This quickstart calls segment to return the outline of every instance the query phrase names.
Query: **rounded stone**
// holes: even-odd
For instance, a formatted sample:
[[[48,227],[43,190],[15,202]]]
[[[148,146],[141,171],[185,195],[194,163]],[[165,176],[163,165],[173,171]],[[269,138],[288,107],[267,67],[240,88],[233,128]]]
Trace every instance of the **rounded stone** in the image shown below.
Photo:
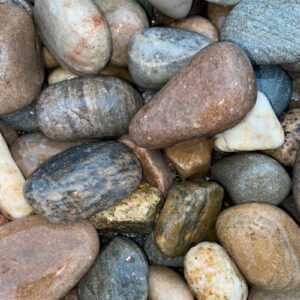
[[[245,277],[250,284],[255,287],[270,290],[278,290],[283,291],[295,289],[300,286],[300,231],[298,225],[282,210],[272,205],[252,203],[248,204],[238,205],[225,210],[219,217],[216,226],[217,234],[220,241],[229,254],[234,260]]]
[[[27,200],[33,207],[34,211],[38,214],[42,215],[53,222],[71,222],[89,217],[100,211],[105,209],[118,202],[133,192],[141,182],[142,176],[142,172],[140,164],[136,157],[126,145],[112,141],[84,144],[67,150],[58,154],[40,167],[28,178],[24,187],[24,193]]]
[[[268,291],[260,289],[252,288],[248,298],[248,300],[299,300],[300,298],[300,289],[281,292],[283,291]]]
[[[213,25],[219,30],[217,31],[221,31],[223,25],[226,18],[229,14],[233,7],[234,6],[226,6],[218,5],[214,3],[210,3],[209,1],[207,9],[207,14],[208,18]]]
[[[297,154],[293,171],[293,192],[295,204],[298,212],[300,215],[300,151],[298,151]]]
[[[73,79],[79,77],[79,76],[75,74],[68,70],[66,70],[60,67],[58,67],[51,72],[48,77],[48,84],[50,85],[54,84],[67,80]]]
[[[225,157],[216,161],[211,170],[212,176],[226,189],[234,204],[250,203],[254,202],[263,203],[267,203],[277,205],[287,197],[291,189],[291,179],[286,171],[278,162],[266,155],[255,153],[241,153]]]

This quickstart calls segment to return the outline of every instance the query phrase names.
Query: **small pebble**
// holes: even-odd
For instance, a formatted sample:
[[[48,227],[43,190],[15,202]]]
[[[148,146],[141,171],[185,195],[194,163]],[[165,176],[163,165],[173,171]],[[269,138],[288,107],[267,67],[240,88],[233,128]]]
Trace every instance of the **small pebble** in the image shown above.
[[[207,14],[208,18],[210,21],[218,30],[220,32],[223,26],[224,22],[226,18],[229,14],[233,8],[233,6],[226,6],[220,5],[213,3],[209,2],[208,5],[207,10]]]
[[[12,128],[5,123],[1,121],[0,122],[0,132],[3,137],[5,140],[8,146],[10,146],[19,136],[16,130]]]
[[[58,67],[51,72],[48,77],[48,84],[50,85],[54,84],[67,80],[73,79],[78,77],[79,76],[75,74],[68,70],[66,70],[60,67]]]

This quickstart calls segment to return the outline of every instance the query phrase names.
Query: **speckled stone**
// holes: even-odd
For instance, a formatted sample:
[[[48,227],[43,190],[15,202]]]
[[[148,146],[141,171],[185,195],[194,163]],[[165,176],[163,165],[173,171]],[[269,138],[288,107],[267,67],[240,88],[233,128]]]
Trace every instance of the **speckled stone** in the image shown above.
[[[298,46],[300,42],[300,37],[298,33],[300,29],[300,25],[294,21],[300,17],[300,3],[296,0],[289,1],[289,5],[283,0],[244,0],[234,7],[230,14],[226,19],[221,34],[221,40],[226,41],[230,41],[238,45],[245,50],[251,60],[255,64],[278,64],[295,62],[300,60],[300,50]]]
[[[142,104],[142,99],[136,90],[126,82],[114,77],[99,77],[97,78],[78,78],[62,82],[58,84],[50,86],[43,91],[39,97],[37,107],[38,121],[42,131],[48,138],[56,140],[67,141],[90,138],[98,138],[119,136],[126,132],[130,121]]]
[[[242,275],[232,260],[224,249],[216,243],[203,242],[192,248],[190,250],[185,257],[184,264],[184,271],[185,277],[189,285],[197,299],[205,300],[212,299],[246,300],[248,295],[248,290],[247,285]]]
[[[226,6],[218,5],[214,3],[208,3],[207,12],[208,19],[212,22],[211,23],[219,30],[217,31],[221,31],[223,25],[226,18],[230,12],[232,10],[233,6]]]
[[[162,253],[170,257],[174,257],[186,254],[191,245],[198,243],[204,239],[209,231],[214,227],[217,217],[221,210],[222,201],[224,194],[223,188],[217,184],[212,182],[200,183],[185,182],[174,185],[168,194],[166,201],[157,221],[155,228],[155,237],[156,243]]]
[[[195,54],[212,43],[212,40],[198,33],[180,29],[159,27],[155,27],[143,30],[135,34],[131,40],[129,47],[128,58],[128,67],[132,77],[138,86],[149,89],[159,89],[180,71],[185,66],[190,62]]]
[[[139,146],[149,148],[164,148],[189,139],[212,136],[234,126],[241,121],[255,104],[256,96],[255,76],[251,65],[245,53],[231,43],[216,43],[205,48],[196,55],[188,66],[184,68],[163,87],[149,103],[142,107],[132,120],[129,131],[131,137]]]
[[[300,213],[300,151],[298,151],[297,154],[293,171],[293,193],[295,204],[299,215]]]
[[[36,0],[34,7],[34,18],[43,43],[52,55],[61,66],[79,75],[95,75],[107,65],[111,55],[112,47],[110,30],[103,14],[92,0],[79,0],[75,1],[61,0]]]
[[[172,185],[173,181],[171,169],[169,167],[167,162],[162,153],[158,150],[154,150],[150,149],[142,148],[138,146],[132,141],[128,135],[124,135],[118,140],[128,146],[132,151],[136,154],[140,161],[143,169],[143,176],[145,181],[152,185],[156,187],[165,195],[168,191]]]
[[[212,167],[211,172],[212,176],[218,180],[222,186],[226,189],[230,196],[232,201],[236,204],[258,202],[267,203],[277,205],[287,197],[291,189],[291,180],[285,169],[276,161],[266,155],[255,153],[240,153],[219,159]]]
[[[33,102],[40,91],[43,82],[44,72],[42,64],[41,48],[37,39],[36,33],[32,17],[27,11],[14,2],[10,1],[1,1],[0,6],[1,29],[0,36],[0,47],[1,51],[0,58],[0,114],[10,113],[18,110]]]
[[[66,225],[52,224],[46,220],[37,216],[31,216],[18,220],[14,221],[0,227],[0,299],[11,300],[21,299],[40,300],[48,300],[59,299],[66,295],[78,282],[89,269],[92,265],[99,251],[99,240],[96,231],[88,221]]]
[[[101,231],[107,231],[135,233],[150,233],[153,229],[163,203],[163,198],[161,192],[157,189],[146,183],[141,183],[137,189],[130,195],[116,204],[104,210],[89,218],[90,220],[97,229]]]
[[[58,67],[51,72],[48,77],[48,84],[50,85],[54,84],[67,80],[73,79],[79,77],[79,76],[75,74],[68,70],[66,70],[60,67]]]
[[[299,300],[300,298],[300,289],[281,292],[283,291],[268,291],[260,289],[252,288],[248,298],[248,300]]]
[[[215,3],[219,5],[230,6],[230,5],[234,5],[238,4],[241,0],[205,0],[208,2]]]
[[[16,130],[12,128],[5,123],[1,121],[0,122],[0,132],[4,138],[6,142],[8,145],[9,147],[19,136]]]
[[[47,49],[48,48],[43,47],[42,50],[42,52],[46,68],[49,70],[53,69],[57,67],[59,67],[59,65],[57,61],[55,60],[51,54]]]
[[[216,224],[217,234],[221,243],[236,263],[248,282],[253,286],[264,289],[285,291],[294,289],[300,286],[300,230],[297,224],[282,210],[272,205],[252,203],[250,204],[238,205],[225,210],[219,217]]]
[[[118,202],[133,192],[141,182],[142,172],[139,161],[126,145],[112,141],[98,143],[84,144],[67,150],[58,154],[44,164],[27,179],[24,189],[24,193],[27,200],[32,205],[35,212],[47,218],[53,222],[70,222],[89,217],[100,211],[105,209]]]
[[[281,124],[284,130],[285,136],[285,140],[283,145],[277,149],[265,151],[264,152],[277,160],[282,164],[286,166],[293,166],[295,162],[296,157],[296,153],[299,149],[300,135],[300,111],[299,107],[294,109],[290,110],[282,116],[281,120]]]
[[[73,289],[72,291],[63,298],[60,300],[79,300],[78,296],[77,289]]]
[[[84,300],[113,299],[124,300],[146,300],[148,296],[148,264],[142,250],[133,242],[124,238],[117,237],[110,243],[98,257],[94,265],[80,282],[78,289],[79,299]]]

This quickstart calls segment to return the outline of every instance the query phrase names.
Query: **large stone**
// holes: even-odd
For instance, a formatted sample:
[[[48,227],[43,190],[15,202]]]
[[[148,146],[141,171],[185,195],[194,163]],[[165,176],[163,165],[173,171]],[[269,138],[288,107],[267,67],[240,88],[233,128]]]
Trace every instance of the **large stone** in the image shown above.
[[[283,291],[285,292],[279,291],[276,292],[272,291],[268,291],[260,289],[252,288],[248,298],[248,300],[299,300],[300,298],[300,289],[288,291]]]
[[[34,18],[43,43],[61,66],[71,71],[80,75],[95,75],[106,66],[110,58],[112,47],[110,31],[104,15],[93,2],[92,0],[77,0],[73,1],[63,0],[36,0],[34,7]]]
[[[139,161],[129,148],[122,144],[112,141],[105,142],[86,144],[75,147],[58,154],[44,164],[27,179],[24,189],[25,196],[28,201],[32,205],[35,212],[45,217],[54,222],[71,222],[89,217],[100,211],[105,209],[118,202],[134,191],[140,183],[142,176],[142,172]]]
[[[79,281],[92,265],[99,251],[99,240],[96,231],[88,221],[84,221],[68,225],[52,224],[46,220],[37,216],[31,216],[18,220],[14,221],[0,227],[0,299],[11,300],[19,299],[42,300],[48,300],[59,299],[66,295]]]
[[[279,290],[283,291],[295,289],[300,287],[300,230],[296,223],[284,212],[280,209],[271,205],[253,203],[251,204],[237,205],[226,210],[219,216],[216,226],[218,238],[234,260],[249,283],[255,287],[271,290]]]
[[[277,205],[287,197],[291,189],[291,181],[289,176],[285,169],[276,161],[266,155],[255,153],[242,153],[240,154],[236,154],[220,159],[212,166],[211,173],[213,177],[217,179],[230,195],[232,201],[236,204],[256,202],[262,202]]]
[[[230,41],[238,45],[244,49],[254,64],[278,64],[295,62],[300,60],[300,50],[298,46],[300,42],[300,38],[298,33],[300,29],[300,25],[294,21],[300,18],[300,3],[296,0],[291,0],[288,4],[283,0],[243,0],[234,8],[226,19],[221,34],[221,40],[226,41]]]
[[[299,214],[300,214],[300,151],[298,151],[297,154],[293,171],[293,192],[295,204]]]
[[[39,97],[37,107],[38,122],[44,134],[51,139],[66,141],[90,138],[112,137],[119,136],[127,131],[130,122],[135,113],[142,106],[142,98],[135,89],[126,82],[114,77],[99,77],[97,78],[78,78],[50,86],[43,91]]]
[[[200,137],[209,137],[233,127],[241,121],[255,104],[256,96],[256,90],[254,73],[251,65],[245,53],[231,43],[216,43],[205,48],[196,55],[188,66],[182,69],[179,74],[170,80],[161,91],[157,93],[151,101],[139,110],[133,119],[130,126],[130,135],[139,146],[149,148],[163,148],[190,139]]]

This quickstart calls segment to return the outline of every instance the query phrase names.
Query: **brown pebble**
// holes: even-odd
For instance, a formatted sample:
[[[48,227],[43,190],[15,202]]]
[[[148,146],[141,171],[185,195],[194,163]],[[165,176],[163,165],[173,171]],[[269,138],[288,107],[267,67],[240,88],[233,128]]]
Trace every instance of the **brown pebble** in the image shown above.
[[[5,122],[0,121],[0,131],[4,138],[7,144],[10,146],[19,136],[16,130],[10,127],[4,123]]]
[[[207,14],[208,18],[211,22],[219,31],[220,32],[224,22],[227,16],[230,12],[232,10],[233,6],[225,6],[219,5],[212,3],[208,3]]]

